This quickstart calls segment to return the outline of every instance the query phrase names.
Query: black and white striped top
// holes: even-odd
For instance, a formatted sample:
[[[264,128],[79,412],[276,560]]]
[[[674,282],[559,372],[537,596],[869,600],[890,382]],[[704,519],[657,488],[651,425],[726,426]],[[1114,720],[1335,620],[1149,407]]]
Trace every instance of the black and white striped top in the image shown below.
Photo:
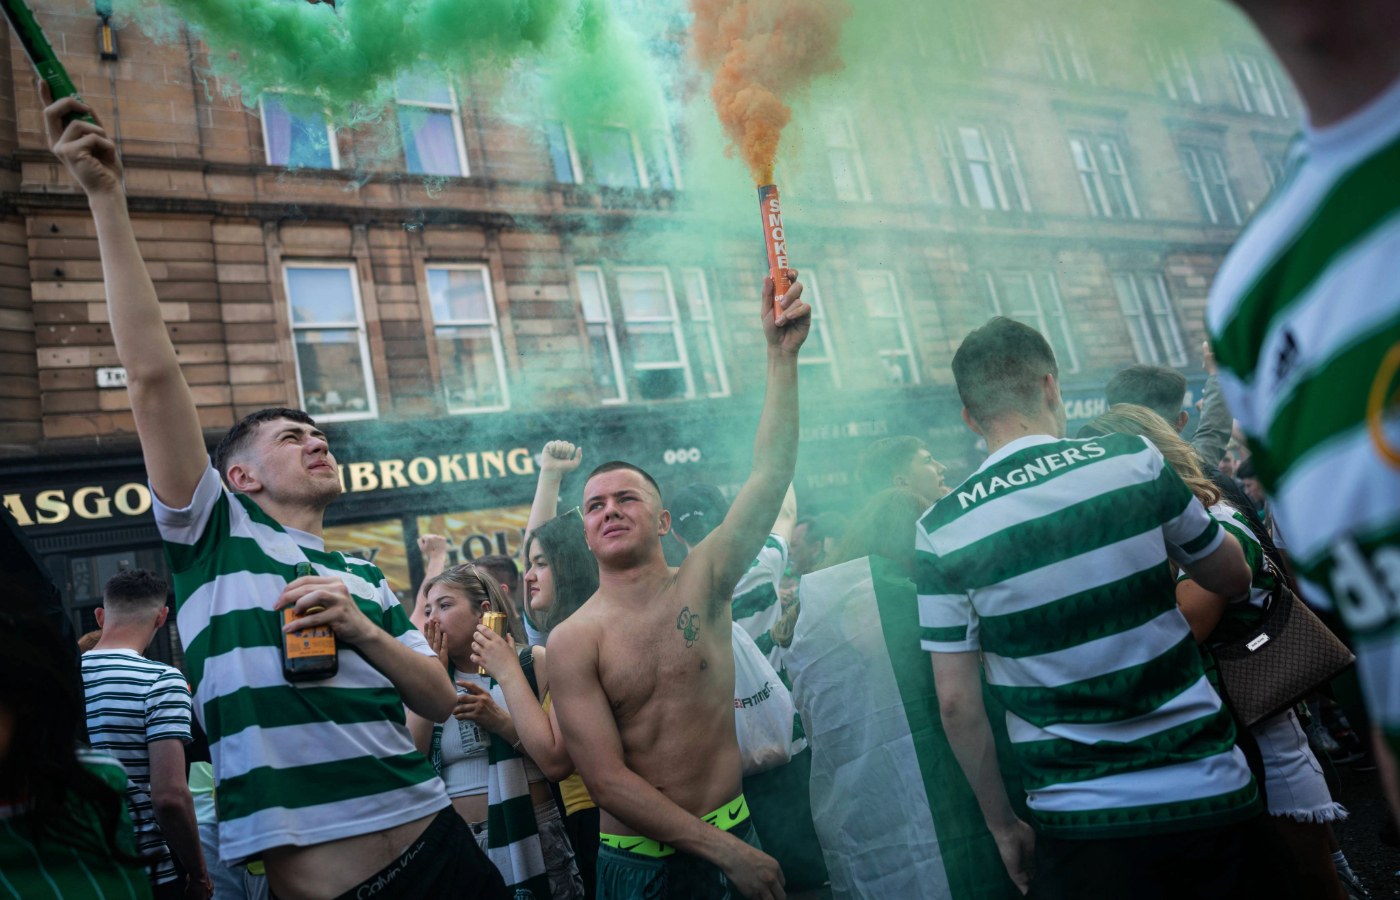
[[[158,885],[175,879],[176,873],[170,852],[154,818],[151,795],[149,743],[173,738],[187,744],[191,739],[191,698],[184,675],[171,666],[143,658],[132,650],[93,650],[82,657],[87,723],[92,749],[120,760],[128,775],[127,800],[135,830],[138,853],[159,858],[151,880]]]

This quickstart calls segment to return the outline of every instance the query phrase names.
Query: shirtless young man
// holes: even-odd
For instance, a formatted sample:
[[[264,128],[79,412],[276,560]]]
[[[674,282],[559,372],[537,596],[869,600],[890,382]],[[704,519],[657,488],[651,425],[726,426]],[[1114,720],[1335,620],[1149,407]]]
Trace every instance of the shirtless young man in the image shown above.
[[[116,147],[98,124],[63,117],[92,112],[75,98],[64,98],[44,110],[53,151],[87,194],[96,225],[113,338],[129,379],[129,394],[154,500],[153,506],[175,582],[177,616],[199,717],[209,736],[219,797],[221,858],[230,863],[261,856],[274,894],[286,900],[374,894],[377,900],[506,896],[500,876],[477,847],[428,763],[415,751],[404,722],[403,705],[436,722],[449,716],[457,695],[443,668],[409,620],[376,566],[324,550],[323,511],[341,493],[334,456],[312,418],[300,410],[271,409],[252,414],[233,426],[210,461],[197,413],[132,228]],[[337,639],[339,672],[304,689],[283,677],[281,609],[291,606],[305,616],[287,630],[330,625]],[[310,562],[315,575],[296,577],[296,565]]]
[[[771,278],[765,282],[760,313],[768,350],[767,393],[756,437],[753,469],[723,522],[674,570],[664,561],[661,540],[671,525],[655,482],[637,467],[617,462],[600,465],[585,483],[583,510],[587,540],[599,562],[599,592],[551,634],[548,646],[555,708],[569,752],[601,810],[602,844],[598,861],[598,897],[604,900],[638,897],[728,898],[734,889],[746,897],[783,900],[783,876],[775,860],[751,845],[752,828],[741,793],[741,769],[733,718],[734,665],[730,638],[732,591],[768,536],[794,473],[798,438],[797,354],[808,333],[810,314],[797,283],[775,302]]]

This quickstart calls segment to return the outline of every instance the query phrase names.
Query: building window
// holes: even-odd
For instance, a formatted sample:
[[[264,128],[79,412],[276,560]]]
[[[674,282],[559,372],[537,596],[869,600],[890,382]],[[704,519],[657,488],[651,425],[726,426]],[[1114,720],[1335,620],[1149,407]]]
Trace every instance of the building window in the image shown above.
[[[1077,31],[1068,25],[1040,21],[1036,27],[1036,37],[1040,52],[1043,67],[1048,77],[1055,80],[1094,83],[1095,77],[1091,61],[1084,44]]]
[[[396,94],[397,98],[396,109],[404,153],[406,169],[409,173],[442,176],[464,176],[469,175],[459,107],[453,87],[444,80],[413,76],[399,78]]]
[[[448,412],[457,413],[504,410],[510,406],[504,354],[488,269],[485,265],[429,266],[426,271],[430,302],[434,320],[434,333]]]
[[[712,397],[727,396],[730,392],[720,341],[713,313],[713,309],[704,272],[698,268],[686,268],[681,271],[689,316],[685,326],[689,354],[702,381],[705,393]]]
[[[922,57],[943,60],[952,59],[964,66],[983,68],[988,66],[988,58],[984,26],[975,8],[959,5],[955,5],[940,9],[923,24],[912,26],[912,35],[917,53]]]
[[[961,205],[989,210],[1014,210],[1029,212],[1031,208],[1019,162],[1009,130],[999,127],[988,129],[978,125],[961,125],[952,129],[941,129],[940,134],[950,175]]]
[[[1079,371],[1080,365],[1072,328],[1066,313],[1055,276],[1048,272],[999,271],[983,273],[993,314],[1014,319],[1036,329],[1051,344],[1061,372],[1072,373]]]
[[[804,286],[803,299],[811,308],[809,336],[798,359],[799,366],[807,366],[809,384],[822,390],[839,388],[841,382],[835,354],[824,311],[818,280],[815,272],[808,269],[802,272],[800,279]]]
[[[633,383],[640,399],[651,400],[694,397],[695,389],[669,272],[663,268],[617,268],[616,273],[616,288],[623,316],[623,327]]]
[[[1142,363],[1156,365],[1185,366],[1187,362],[1186,346],[1162,276],[1157,273],[1113,273],[1113,280],[1138,361]]]
[[[866,271],[858,271],[858,282],[867,318],[867,328],[889,384],[919,384],[920,376],[915,360],[900,297],[893,274],[885,271]]]
[[[827,111],[820,115],[828,162],[836,197],[839,201],[854,202],[869,202],[871,197],[862,157],[850,117],[845,112]]]
[[[1215,150],[1201,147],[1183,145],[1179,148],[1182,156],[1184,172],[1194,188],[1206,219],[1213,224],[1224,223],[1238,225],[1242,221],[1222,154]]]
[[[1177,102],[1200,104],[1202,100],[1193,63],[1183,47],[1165,47],[1149,43],[1145,48],[1147,60],[1161,94]]]
[[[356,268],[351,264],[296,263],[285,266],[284,277],[289,305],[297,375],[302,407],[323,422],[373,417],[377,415],[377,401],[374,390]]]
[[[575,128],[561,122],[548,122],[545,126],[546,140],[556,182],[573,184],[595,184],[609,187],[672,190],[681,188],[674,140],[667,129],[650,129],[642,132],[611,126]]]
[[[292,168],[310,168],[337,169],[340,163],[336,136],[325,113],[307,101],[267,94],[262,99],[260,105],[267,164]]]
[[[1142,218],[1117,139],[1100,135],[1078,134],[1070,136],[1069,143],[1074,163],[1078,172],[1082,189],[1091,215],[1107,218]]]
[[[600,267],[582,266],[575,269],[589,346],[589,359],[595,382],[603,403],[624,402],[628,399],[617,338],[603,275]]]
[[[1252,53],[1236,52],[1229,55],[1230,67],[1234,76],[1241,108],[1248,112],[1277,117],[1287,117],[1291,114],[1280,81],[1273,66],[1261,56]]]

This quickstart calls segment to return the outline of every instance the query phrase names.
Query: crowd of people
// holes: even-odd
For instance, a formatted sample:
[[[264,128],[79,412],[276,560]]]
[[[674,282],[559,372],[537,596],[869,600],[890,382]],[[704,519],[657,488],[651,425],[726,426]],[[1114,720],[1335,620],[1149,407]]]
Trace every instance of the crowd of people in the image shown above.
[[[986,446],[986,460],[958,480],[912,435],[874,441],[856,467],[862,503],[809,515],[794,481],[798,459],[798,359],[811,319],[797,272],[782,295],[766,279],[757,310],[766,349],[767,385],[749,476],[735,492],[693,483],[669,495],[618,446],[587,451],[601,461],[583,476],[584,450],[563,437],[545,444],[521,554],[452,565],[442,536],[421,537],[425,577],[407,609],[377,566],[325,547],[323,515],[341,491],[333,449],[306,411],[268,408],[238,421],[211,455],[128,216],[117,148],[77,98],[60,99],[44,112],[55,153],[88,196],[101,252],[112,335],[124,367],[171,579],[129,570],[107,582],[94,636],[62,635],[63,616],[0,611],[0,897],[542,898],[915,897],[1364,898],[1331,827],[1347,813],[1332,797],[1304,725],[1309,697],[1257,721],[1239,722],[1214,657],[1294,590],[1323,611],[1355,647],[1387,797],[1397,809],[1393,756],[1400,729],[1400,606],[1393,576],[1400,515],[1399,435],[1391,401],[1400,315],[1393,270],[1400,101],[1393,6],[1354,0],[1342,15],[1324,4],[1241,1],[1297,82],[1311,115],[1293,174],[1219,273],[1209,313],[1208,380],[1190,442],[1185,378],[1169,368],[1130,366],[1105,385],[1109,409],[1070,438],[1053,348],[1033,327],[998,316],[964,337],[951,363],[966,425]],[[184,671],[144,658],[173,593]],[[329,652],[335,660],[315,681],[290,660]],[[41,578],[17,574],[15,591],[43,605]]]

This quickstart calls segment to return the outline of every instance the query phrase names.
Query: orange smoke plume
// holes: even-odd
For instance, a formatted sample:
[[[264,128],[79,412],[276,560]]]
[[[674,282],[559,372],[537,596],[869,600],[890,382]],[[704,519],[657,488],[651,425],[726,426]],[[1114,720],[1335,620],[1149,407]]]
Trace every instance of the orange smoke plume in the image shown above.
[[[841,28],[851,11],[845,0],[690,0],[695,17],[693,37],[699,62],[715,74],[711,96],[726,132],[760,185],[770,183],[781,136],[793,113],[786,101],[822,75],[837,71],[843,66],[837,52]]]

